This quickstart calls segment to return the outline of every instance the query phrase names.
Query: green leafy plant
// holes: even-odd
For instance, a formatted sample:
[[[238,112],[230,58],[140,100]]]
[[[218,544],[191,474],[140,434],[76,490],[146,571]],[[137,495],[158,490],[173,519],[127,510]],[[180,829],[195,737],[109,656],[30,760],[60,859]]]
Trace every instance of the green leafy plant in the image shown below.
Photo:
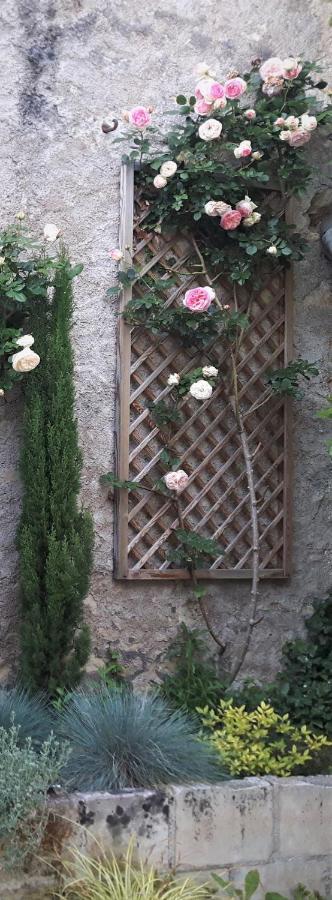
[[[167,657],[174,666],[173,671],[166,675],[159,688],[159,692],[166,701],[173,706],[185,709],[193,715],[198,707],[206,704],[213,708],[217,706],[221,694],[225,689],[225,685],[217,678],[214,667],[207,657],[207,648],[202,636],[202,632],[198,629],[189,629],[182,621],[176,638],[170,646]]]
[[[125,686],[125,669],[121,662],[119,653],[109,647],[107,653],[107,660],[103,666],[98,671],[99,678],[107,690],[118,689]]]
[[[11,869],[15,866],[21,866],[40,846],[48,818],[47,799],[47,791],[51,784],[57,781],[61,769],[69,758],[69,747],[65,745],[60,746],[51,734],[40,747],[38,752],[34,748],[30,737],[23,740],[19,729],[13,723],[8,730],[0,726],[0,839],[3,851],[2,862]]]
[[[21,669],[23,682],[33,690],[43,689],[53,696],[58,687],[70,688],[77,683],[89,654],[89,633],[83,623],[83,599],[88,589],[92,558],[93,531],[90,514],[78,509],[81,462],[74,408],[73,353],[70,338],[73,311],[72,280],[76,273],[65,254],[59,260],[51,301],[46,303],[45,298],[35,299],[31,313],[31,324],[42,348],[40,365],[26,383],[23,448],[22,452],[23,508],[18,538],[23,622],[21,636]]]
[[[270,705],[263,702],[253,711],[249,712],[243,707],[235,707],[232,699],[221,699],[217,710],[211,710],[206,707],[198,709],[204,728],[210,731],[209,741],[224,761],[232,775],[240,776],[269,774],[279,776],[288,776],[302,767],[318,752],[329,744],[327,736],[315,734],[305,725],[296,727],[290,720],[288,714],[281,716]]]
[[[193,570],[203,565],[206,560],[217,558],[221,553],[221,549],[217,542],[192,531],[187,530],[184,528],[178,528],[173,531],[174,536],[177,542],[176,548],[168,550],[168,559],[177,565]]]
[[[332,420],[332,395],[328,397],[326,401],[327,405],[321,410],[317,413],[317,417],[324,420]],[[329,439],[327,443],[328,453],[332,459],[332,439]]]
[[[266,380],[274,394],[280,394],[290,396],[299,399],[303,398],[304,392],[299,387],[299,379],[302,378],[309,382],[311,377],[319,374],[319,370],[315,364],[311,364],[306,360],[298,359],[291,362],[287,367],[278,369],[267,376]]]
[[[22,373],[15,371],[12,366],[12,355],[20,349],[16,342],[22,335],[23,327],[29,327],[29,312],[36,299],[46,301],[48,288],[53,276],[56,262],[44,253],[42,246],[39,242],[32,240],[22,220],[22,214],[18,214],[15,224],[0,232],[0,389],[5,392],[9,390],[24,377]]]
[[[127,691],[107,690],[103,687],[92,693],[77,692],[72,695],[70,703],[63,709],[58,718],[57,733],[61,739],[68,739],[72,748],[72,753],[64,774],[67,785],[82,790],[113,790],[131,787],[151,787],[174,782],[213,781],[222,777],[222,768],[217,764],[214,751],[198,739],[197,723],[180,711],[171,710],[160,697],[137,695]]]
[[[53,722],[46,699],[43,695],[30,695],[24,688],[15,687],[10,689],[0,688],[0,727],[8,731],[14,722],[18,730],[17,738],[19,743],[25,742],[28,737],[31,738],[33,748],[38,748],[48,737],[52,729]]]
[[[254,895],[258,889],[263,889],[258,870],[254,869],[247,872],[245,877],[243,888],[237,887],[234,883],[223,878],[219,874],[212,873],[212,877],[214,881],[218,886],[219,893],[225,897],[243,900],[250,900]],[[309,889],[300,883],[292,890],[290,895],[293,900],[324,900],[318,892]],[[265,900],[288,900],[285,896],[275,891],[268,891],[263,894]]]
[[[148,868],[134,858],[134,843],[132,839],[123,859],[117,859],[113,856],[109,857],[100,845],[96,846],[96,858],[89,857],[78,850],[73,851],[72,860],[64,862],[64,878],[65,884],[62,892],[59,896],[68,900],[202,900],[211,896],[211,887],[207,884],[198,885],[192,878],[175,878],[173,874],[160,875],[152,866]]]

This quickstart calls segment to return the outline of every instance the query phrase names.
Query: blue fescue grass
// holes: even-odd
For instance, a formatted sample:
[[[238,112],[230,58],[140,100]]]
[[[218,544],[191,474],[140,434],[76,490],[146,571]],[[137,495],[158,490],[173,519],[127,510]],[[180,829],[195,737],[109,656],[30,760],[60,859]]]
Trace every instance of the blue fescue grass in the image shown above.
[[[199,739],[196,720],[183,712],[169,708],[162,699],[153,695],[140,695],[125,691],[109,691],[104,688],[93,692],[76,691],[57,718],[57,732],[59,737],[68,740],[73,750],[63,775],[68,786],[80,790],[98,790],[103,791],[137,787],[155,787],[171,783],[213,782],[225,777],[220,765],[210,747]]]
[[[53,724],[52,716],[48,708],[46,699],[41,695],[32,696],[22,688],[16,688],[8,689],[0,688],[0,726],[8,731],[13,724],[19,729],[18,734],[18,741],[19,745],[23,745],[27,738],[31,738],[33,746],[38,749],[45,740],[49,737]]]

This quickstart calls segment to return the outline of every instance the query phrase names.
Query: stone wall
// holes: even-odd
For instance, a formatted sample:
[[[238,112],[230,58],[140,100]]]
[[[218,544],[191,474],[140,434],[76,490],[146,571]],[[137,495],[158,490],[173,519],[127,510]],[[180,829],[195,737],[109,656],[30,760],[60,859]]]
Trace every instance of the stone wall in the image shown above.
[[[209,880],[212,871],[242,886],[246,873],[253,868],[259,869],[262,886],[255,898],[260,899],[266,891],[275,891],[287,896],[300,883],[328,898],[332,896],[332,776],[282,778],[251,778],[226,782],[222,785],[200,785],[171,787],[163,791],[127,791],[117,794],[96,793],[72,795],[51,803],[56,818],[51,828],[51,834],[62,842],[62,854],[68,858],[73,847],[77,847],[86,854],[99,855],[102,847],[107,855],[111,852],[119,856],[126,852],[131,837],[136,848],[134,857],[163,871],[174,870],[179,874],[190,873],[204,882]],[[8,893],[0,896],[12,897],[8,883]],[[35,878],[30,884],[39,885]]]
[[[119,150],[101,130],[102,119],[140,102],[156,105],[158,121],[172,94],[191,88],[195,64],[205,58],[224,76],[232,66],[245,67],[252,57],[297,53],[320,58],[327,72],[329,59],[328,5],[321,0],[293,0],[238,0],[235,11],[233,0],[181,0],[137,0],[115,4],[104,0],[6,0],[0,7],[1,97],[2,135],[0,158],[3,224],[22,208],[26,210],[37,233],[47,221],[58,224],[74,260],[85,262],[84,273],[77,282],[74,337],[76,354],[77,410],[84,460],[82,498],[93,512],[96,535],[94,572],[86,609],[93,636],[92,672],[101,665],[109,644],[120,649],[129,672],[142,685],[161,672],[163,654],[181,619],[197,625],[200,621],[184,585],[116,584],[112,579],[113,512],[99,481],[99,475],[113,467],[116,304],[106,298],[106,290],[116,275],[107,251],[118,243],[119,197]],[[295,352],[319,363],[321,373],[294,417],[294,572],[288,583],[262,583],[257,625],[245,672],[268,678],[276,672],[282,642],[301,631],[313,597],[324,592],[330,581],[331,546],[327,523],[329,504],[327,485],[331,470],[325,447],[326,426],[313,417],[327,393],[328,325],[331,265],[323,259],[318,241],[313,239],[307,259],[297,267],[295,291]],[[2,484],[0,518],[1,569],[0,616],[0,679],[8,679],[10,664],[16,656],[18,602],[15,533],[19,512],[18,458],[21,406],[16,393],[1,405],[0,459]],[[228,641],[225,664],[229,666],[242,641],[248,592],[247,583],[230,581],[210,587],[211,617]],[[326,140],[315,152],[320,171],[331,144]],[[301,221],[306,229],[309,221],[305,214]]]

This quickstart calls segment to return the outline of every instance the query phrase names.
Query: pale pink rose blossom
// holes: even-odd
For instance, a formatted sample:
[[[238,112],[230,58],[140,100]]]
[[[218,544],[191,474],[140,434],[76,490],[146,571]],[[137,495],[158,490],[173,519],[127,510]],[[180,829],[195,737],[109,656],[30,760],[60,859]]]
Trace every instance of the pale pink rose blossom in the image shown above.
[[[274,121],[274,125],[279,127],[283,127],[285,123],[285,119],[283,117],[279,117]]]
[[[109,251],[109,254],[112,260],[117,261],[118,261],[122,260],[124,255],[121,250],[117,248],[114,248]]]
[[[158,189],[160,189],[164,188],[167,184],[167,179],[161,175],[159,174],[157,175],[156,175],[153,181],[154,186]]]
[[[279,136],[280,140],[283,141],[287,141],[288,143],[291,133],[291,131],[289,130],[282,130]]]
[[[227,102],[226,97],[220,97],[213,102],[212,107],[214,110],[223,109],[227,106]]]
[[[239,77],[235,77],[230,79],[226,81],[225,86],[225,94],[226,98],[232,100],[236,100],[240,98],[247,89],[247,84],[245,80]]]
[[[205,116],[209,115],[212,112],[213,108],[213,104],[211,103],[207,103],[203,98],[202,100],[198,100],[195,105],[194,110],[198,115]]]
[[[237,210],[231,209],[222,216],[220,222],[220,226],[225,230],[233,230],[237,228],[241,222],[242,218],[241,213]]]
[[[199,87],[199,85],[197,85],[195,89],[194,94],[197,100],[204,100],[204,96]]]
[[[183,305],[192,312],[205,312],[210,306],[215,297],[215,291],[209,285],[204,287],[199,287],[188,290],[185,294],[183,301]]]
[[[310,141],[311,137],[310,132],[309,132],[302,128],[297,129],[299,130],[290,133],[289,142],[288,140],[289,146],[296,148],[304,145]]]
[[[211,365],[206,366],[202,367],[202,373],[206,378],[213,377],[217,377],[218,373],[218,369]]]
[[[165,483],[168,489],[179,493],[186,487],[189,477],[184,470],[179,469],[179,470],[172,472],[167,473],[164,477]]]
[[[246,217],[250,216],[257,207],[257,206],[251,199],[247,194],[244,199],[244,200],[240,201],[236,204],[236,208],[241,214],[242,218],[246,218]]]
[[[246,111],[245,109],[244,116],[250,121],[255,120],[256,116],[256,111],[253,109],[247,109]]]
[[[242,158],[244,158],[250,156],[252,152],[252,148],[251,141],[247,140],[243,140],[234,150],[234,154],[237,159]]]
[[[307,113],[305,113],[301,115],[301,127],[310,132],[316,129],[318,123],[316,117],[311,115]]]
[[[40,356],[33,351],[30,346],[26,346],[20,351],[12,355],[12,368],[16,371],[20,373],[30,372],[39,365],[40,361]]]
[[[288,80],[291,80],[298,77],[298,76],[302,70],[302,66],[297,59],[293,58],[288,58],[283,61],[283,77]]]
[[[160,174],[162,177],[167,179],[173,177],[176,172],[178,167],[176,162],[172,160],[168,160],[162,164],[160,170]]]
[[[265,61],[262,65],[259,70],[260,75],[262,80],[265,81],[271,77],[282,77],[284,69],[284,63],[280,58],[276,57],[271,57]]]
[[[208,77],[205,77],[199,81],[196,86],[195,92],[195,96],[199,99],[203,98],[208,102],[212,102],[212,98],[210,96],[210,87],[214,82],[212,78]],[[200,94],[199,98],[196,92]]]
[[[222,130],[222,123],[212,117],[205,122],[200,125],[198,132],[200,138],[205,141],[210,141],[219,138]]]
[[[151,123],[151,114],[148,108],[141,106],[137,106],[130,110],[128,114],[130,124],[142,130]]]
[[[285,125],[287,129],[293,131],[298,129],[299,125],[299,118],[295,116],[291,115],[287,117],[285,121]]]
[[[223,98],[225,95],[225,87],[220,83],[216,81],[213,81],[209,89],[209,97],[214,101]]]

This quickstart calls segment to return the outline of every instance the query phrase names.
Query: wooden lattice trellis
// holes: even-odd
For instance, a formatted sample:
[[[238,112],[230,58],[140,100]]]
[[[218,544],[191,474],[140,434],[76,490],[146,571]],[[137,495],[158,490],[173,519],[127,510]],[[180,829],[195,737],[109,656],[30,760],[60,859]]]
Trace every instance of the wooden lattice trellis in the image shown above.
[[[241,346],[240,396],[251,452],[254,452],[255,485],[259,514],[260,552],[260,577],[279,578],[289,574],[290,556],[290,411],[288,402],[276,397],[264,405],[268,390],[263,375],[270,369],[285,365],[291,354],[291,279],[282,273],[273,276],[251,303],[250,323]],[[249,497],[240,441],[225,387],[222,381],[207,402],[195,404],[184,399],[181,410],[183,423],[171,441],[172,450],[190,477],[187,489],[181,494],[184,518],[190,528],[220,542],[221,556],[198,576],[213,579],[250,577],[252,548]],[[181,348],[172,337],[154,339],[142,329],[130,329],[121,317],[119,328],[118,379],[119,416],[116,433],[118,478],[139,480],[152,487],[166,470],[160,461],[164,441],[150,417],[148,403],[168,396],[167,378],[173,372],[185,372],[206,363],[220,366],[220,350],[211,346],[207,352]],[[148,492],[119,490],[116,497],[116,530],[115,573],[119,579],[162,579],[189,578],[188,572],[174,568],[167,560],[167,550],[172,541],[172,531],[178,524],[175,507],[172,502]],[[128,265],[133,264],[151,277],[168,277],[170,268],[177,284],[163,292],[166,305],[180,303],[185,290],[206,280],[184,272],[192,270],[192,249],[182,237],[174,236],[167,239],[143,229],[147,210],[134,195],[134,176],[131,166],[124,166],[122,172],[121,245]],[[239,291],[240,306],[248,306],[248,291]],[[127,288],[122,296],[122,310],[132,295]],[[134,297],[143,294],[142,286],[134,285]]]

